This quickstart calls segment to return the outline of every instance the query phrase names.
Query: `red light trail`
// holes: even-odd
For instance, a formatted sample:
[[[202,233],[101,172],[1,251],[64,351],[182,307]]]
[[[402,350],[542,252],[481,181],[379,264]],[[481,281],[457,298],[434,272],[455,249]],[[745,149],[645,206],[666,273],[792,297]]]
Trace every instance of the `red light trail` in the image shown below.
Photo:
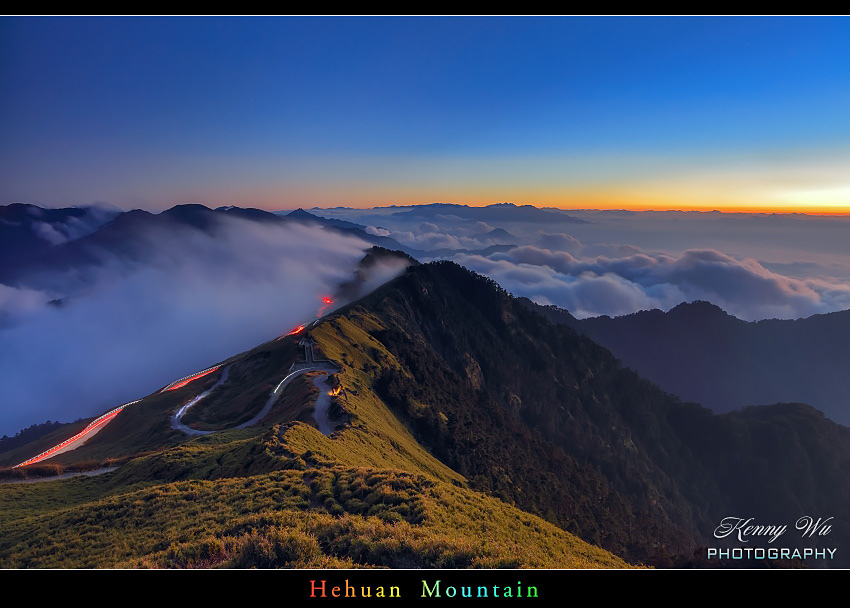
[[[305,327],[304,325],[298,325],[298,326],[289,332],[277,338],[279,340],[291,335],[296,335],[304,331]]]
[[[81,431],[75,435],[58,444],[36,456],[25,461],[12,468],[33,464],[49,458],[55,455],[61,450],[70,444],[81,439],[95,431],[100,429],[111,421],[122,410],[127,406],[138,402],[140,400],[136,400],[125,404],[106,413],[97,418],[88,425]]]
[[[334,300],[329,296],[319,296],[323,304],[318,311],[317,318],[321,318],[323,313],[330,305],[334,304]],[[289,332],[278,337],[277,340],[280,340],[288,336],[296,335],[300,333],[305,330],[305,325],[299,325]]]
[[[111,421],[126,406],[136,403],[141,400],[136,400],[113,409],[97,418],[93,421],[80,432],[36,456],[25,461],[12,468],[24,466],[36,463],[54,456],[59,452],[73,443],[82,440],[87,436],[100,429]],[[178,389],[201,377],[208,375],[221,367],[221,365],[217,365],[192,375],[183,378],[170,384],[161,390],[160,393]]]
[[[324,305],[320,308],[317,316],[320,318],[327,307],[334,303],[333,299],[328,296],[323,296],[321,299]]]
[[[178,389],[197,379],[207,375],[213,372],[221,367],[221,365],[217,365],[192,375],[180,379],[170,384],[161,390],[160,393]]]

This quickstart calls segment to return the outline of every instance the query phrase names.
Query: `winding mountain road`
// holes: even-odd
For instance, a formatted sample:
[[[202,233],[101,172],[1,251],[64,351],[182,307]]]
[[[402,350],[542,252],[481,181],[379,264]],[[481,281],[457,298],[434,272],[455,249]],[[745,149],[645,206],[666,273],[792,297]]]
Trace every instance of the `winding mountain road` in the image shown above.
[[[272,392],[269,398],[261,411],[254,417],[250,420],[234,428],[239,429],[254,425],[264,418],[269,412],[283,390],[293,378],[301,374],[313,371],[323,371],[331,373],[335,373],[339,371],[337,367],[327,362],[314,362],[290,372],[277,386]]]
[[[171,426],[174,429],[179,430],[188,435],[197,436],[209,434],[215,431],[206,431],[193,429],[185,425],[181,421],[182,418],[189,409],[209,395],[212,391],[218,387],[226,381],[228,377],[230,366],[224,369],[220,378],[213,386],[195,397],[187,403],[180,407],[170,418]]]
[[[15,466],[13,468],[34,464],[79,447],[85,443],[106,426],[124,408],[140,400],[136,400],[125,404],[113,409],[97,418],[88,425],[81,431],[73,436],[30,459],[26,460]]]
[[[257,424],[266,417],[287,385],[298,375],[312,371],[322,371],[330,373],[335,373],[339,371],[337,366],[328,361],[315,361],[313,347],[316,343],[309,339],[303,339],[298,343],[305,349],[305,363],[293,363],[288,374],[284,377],[272,392],[260,412],[249,420],[232,428],[243,429]],[[229,367],[224,370],[220,380],[208,390],[199,395],[183,406],[171,417],[171,427],[188,435],[197,436],[209,434],[218,431],[204,431],[193,429],[183,424],[181,420],[186,411],[208,395],[227,378]]]
[[[293,363],[288,373],[275,388],[258,414],[246,422],[232,428],[240,429],[255,425],[267,416],[280,395],[289,382],[298,375],[312,371],[322,371],[334,374],[340,370],[329,361],[315,361],[313,349],[315,342],[310,338],[302,338],[299,345],[304,347],[305,363]],[[77,434],[41,453],[17,465],[13,468],[34,464],[82,446],[114,418],[124,408],[141,400],[137,400],[119,406],[97,418]],[[180,407],[170,418],[171,427],[191,436],[205,435],[218,431],[208,431],[193,429],[182,423],[182,418],[189,409],[205,398],[228,379],[230,366],[226,366],[219,380],[211,387]],[[219,364],[173,382],[159,391],[161,393],[178,389],[219,369],[223,365]],[[297,330],[286,335],[292,335],[304,331],[304,326],[299,326]],[[318,319],[309,325],[314,327]],[[329,425],[325,415],[325,426]]]

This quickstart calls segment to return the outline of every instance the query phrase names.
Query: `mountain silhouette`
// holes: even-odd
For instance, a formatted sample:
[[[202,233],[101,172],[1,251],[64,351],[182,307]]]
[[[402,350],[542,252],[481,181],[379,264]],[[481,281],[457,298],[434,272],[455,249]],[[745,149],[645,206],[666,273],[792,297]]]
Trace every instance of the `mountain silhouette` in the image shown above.
[[[628,366],[670,392],[684,399],[696,401],[718,412],[728,412],[745,406],[783,401],[807,403],[823,411],[831,420],[850,426],[850,377],[844,372],[850,365],[850,311],[841,311],[795,320],[767,320],[749,322],[738,319],[712,304],[702,301],[680,304],[666,313],[659,310],[644,311],[616,318],[605,316],[578,320],[567,312],[551,307],[538,307],[526,301],[554,322],[566,324],[609,349]]]

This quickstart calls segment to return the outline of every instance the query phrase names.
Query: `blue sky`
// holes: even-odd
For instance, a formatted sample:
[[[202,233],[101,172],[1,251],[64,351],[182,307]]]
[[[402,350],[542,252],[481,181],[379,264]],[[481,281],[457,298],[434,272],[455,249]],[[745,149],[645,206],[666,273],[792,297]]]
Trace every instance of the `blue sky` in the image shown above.
[[[302,206],[400,204],[442,201],[476,204],[504,201],[568,207],[748,208],[850,211],[850,19],[841,18],[15,18],[2,18],[2,181],[0,203],[29,202],[59,206],[105,201],[123,208],[163,209],[178,203],[234,204],[274,209]]]

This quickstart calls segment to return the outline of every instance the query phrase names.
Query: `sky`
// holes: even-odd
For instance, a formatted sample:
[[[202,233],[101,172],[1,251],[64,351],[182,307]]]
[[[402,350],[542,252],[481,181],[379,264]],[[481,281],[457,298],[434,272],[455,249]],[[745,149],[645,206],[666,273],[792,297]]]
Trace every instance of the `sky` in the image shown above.
[[[277,209],[451,202],[480,205],[503,201],[565,208],[704,209],[850,214],[850,18],[760,17],[327,18],[0,17],[0,204],[23,202],[56,207],[100,203],[158,211],[183,202]]]

